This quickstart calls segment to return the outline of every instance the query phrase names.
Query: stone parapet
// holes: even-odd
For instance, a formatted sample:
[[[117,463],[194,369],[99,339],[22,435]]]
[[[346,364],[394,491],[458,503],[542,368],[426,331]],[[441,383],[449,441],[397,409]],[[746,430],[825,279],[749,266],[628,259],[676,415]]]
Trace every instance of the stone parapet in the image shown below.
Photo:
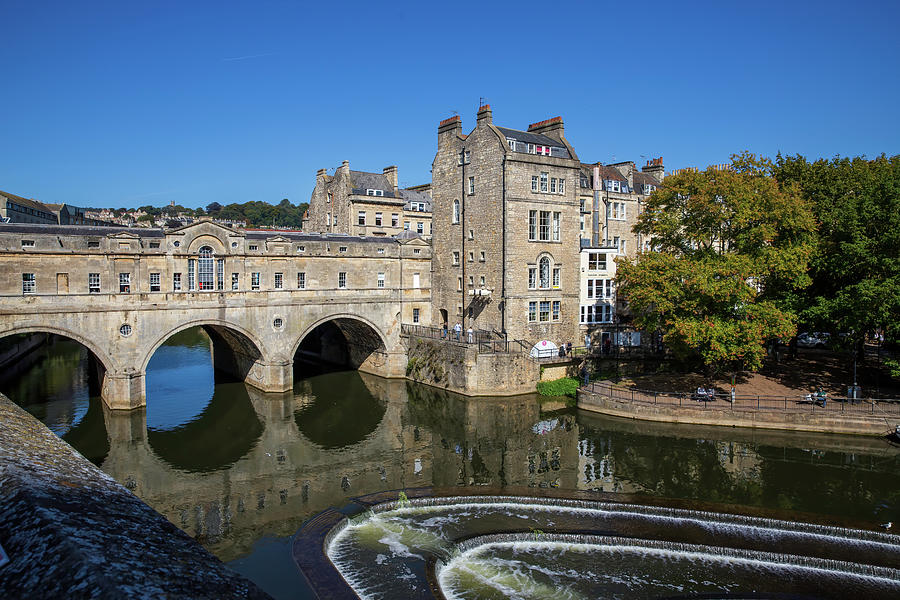
[[[0,514],[0,540],[11,561],[0,569],[0,598],[172,598],[261,599],[270,597],[253,583],[234,572],[178,528],[68,446],[25,411],[0,394]]]

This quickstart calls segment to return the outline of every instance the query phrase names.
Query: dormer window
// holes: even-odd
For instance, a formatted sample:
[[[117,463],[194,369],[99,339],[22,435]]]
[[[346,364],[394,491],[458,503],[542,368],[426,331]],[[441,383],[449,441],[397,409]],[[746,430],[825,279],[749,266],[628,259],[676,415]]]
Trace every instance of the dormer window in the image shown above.
[[[645,195],[649,195],[655,190],[657,186],[649,184],[645,184],[644,187],[644,193]]]
[[[526,152],[530,154],[534,154],[535,152],[535,144],[527,143],[526,146]]]
[[[369,196],[382,196],[384,195],[384,191],[379,189],[367,189],[366,191],[366,195]]]
[[[606,180],[606,191],[621,192],[621,182],[618,180]]]
[[[516,140],[514,139],[507,138],[507,141],[510,149],[514,151],[516,150]]]

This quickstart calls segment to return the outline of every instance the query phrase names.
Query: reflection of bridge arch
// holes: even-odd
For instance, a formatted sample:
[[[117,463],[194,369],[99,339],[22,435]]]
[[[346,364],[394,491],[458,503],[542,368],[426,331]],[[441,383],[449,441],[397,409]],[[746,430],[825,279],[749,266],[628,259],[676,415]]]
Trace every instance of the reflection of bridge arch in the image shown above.
[[[329,325],[341,333],[348,355],[341,361],[338,353],[331,349],[331,353],[325,348],[319,348],[320,358],[334,362],[344,362],[354,368],[365,371],[384,366],[388,345],[386,337],[377,325],[364,317],[347,313],[335,313],[318,319],[306,326],[293,345],[290,356],[295,359],[297,353],[310,341],[310,337],[317,331],[324,337]]]
[[[218,385],[209,403],[195,419],[171,429],[147,429],[147,441],[154,454],[161,460],[173,468],[190,472],[210,472],[229,467],[246,455],[259,443],[264,431],[264,424],[253,407],[243,383]],[[226,436],[221,435],[223,431],[231,432]]]
[[[299,399],[291,393],[266,394],[250,386],[245,387],[255,416],[264,424],[261,435],[243,457],[229,467],[203,470],[184,463],[175,465],[147,440],[146,411],[105,411],[110,438],[110,450],[102,468],[190,535],[212,543],[216,553],[229,559],[246,552],[245,541],[257,539],[261,530],[270,535],[292,535],[303,521],[329,506],[341,506],[360,492],[382,489],[394,489],[430,482],[429,436],[415,437],[408,423],[405,381],[372,377],[363,373],[358,375],[370,390],[374,401],[383,406],[383,416],[372,431],[352,446],[327,449],[311,441],[298,429],[294,414]],[[416,471],[416,458],[422,461],[423,471]]]
[[[318,376],[318,387],[329,389],[337,387],[341,390],[341,400],[337,404],[329,397],[321,398],[305,385],[301,383],[299,393],[295,396],[294,419],[299,435],[315,446],[325,450],[351,447],[367,439],[379,426],[386,412],[386,400],[375,395],[358,374],[332,373]]]

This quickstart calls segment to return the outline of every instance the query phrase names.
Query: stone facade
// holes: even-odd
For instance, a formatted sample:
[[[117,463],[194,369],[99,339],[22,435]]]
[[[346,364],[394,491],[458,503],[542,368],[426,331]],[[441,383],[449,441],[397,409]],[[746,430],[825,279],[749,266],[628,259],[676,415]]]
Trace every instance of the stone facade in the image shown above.
[[[344,161],[333,176],[327,174],[327,169],[320,169],[316,176],[316,183],[303,224],[304,230],[317,232],[344,233],[352,235],[392,236],[404,231],[413,231],[426,238],[431,236],[431,198],[429,185],[403,189],[399,188],[397,166],[386,167],[381,174],[350,170],[349,161]]]
[[[284,391],[293,387],[292,359],[303,339],[322,323],[333,322],[348,341],[349,362],[361,370],[387,376],[401,376],[407,360],[399,338],[400,322],[430,322],[430,245],[414,235],[405,239],[233,230],[207,221],[173,230],[99,228],[9,224],[0,227],[0,335],[33,332],[57,333],[82,342],[95,356],[104,369],[103,398],[112,408],[133,408],[144,404],[144,372],[155,349],[173,334],[192,326],[204,326],[219,349],[214,354],[217,365],[265,391]]]
[[[581,165],[572,147],[566,140],[560,117],[530,125],[527,132],[494,126],[489,105],[478,110],[476,129],[464,136],[459,116],[441,122],[438,129],[438,148],[432,167],[432,190],[434,199],[433,268],[434,324],[461,322],[463,327],[491,331],[533,343],[540,340],[573,341],[577,326],[578,295],[579,211],[577,186]]]
[[[616,345],[624,346],[639,345],[646,339],[640,333],[632,330],[626,304],[618,298],[615,290],[616,262],[617,257],[634,257],[638,252],[650,249],[650,240],[633,232],[648,196],[660,185],[665,173],[661,157],[648,161],[639,173],[632,161],[609,165],[595,164],[583,164],[579,184],[579,199],[581,216],[580,299],[579,314],[580,342],[590,339],[592,344],[609,350]]]

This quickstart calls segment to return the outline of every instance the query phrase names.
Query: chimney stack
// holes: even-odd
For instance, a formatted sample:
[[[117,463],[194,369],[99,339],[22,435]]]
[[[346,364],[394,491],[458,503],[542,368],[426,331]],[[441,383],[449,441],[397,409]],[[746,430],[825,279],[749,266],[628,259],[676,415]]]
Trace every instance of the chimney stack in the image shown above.
[[[641,171],[650,175],[660,182],[664,179],[665,174],[662,157],[659,157],[648,160],[646,165],[642,167]]]
[[[439,145],[441,144],[441,140],[454,136],[460,136],[462,133],[462,128],[460,116],[456,115],[454,116],[440,121],[438,131]]]
[[[484,123],[488,125],[492,124],[492,112],[491,108],[489,104],[480,107],[477,112],[476,119],[477,123],[476,126],[480,125]]]
[[[528,128],[528,132],[546,135],[553,135],[554,137],[561,138],[564,136],[564,127],[562,118],[558,116],[553,118],[530,124]]]
[[[391,185],[395,194],[398,190],[398,168],[395,164],[394,166],[388,166],[383,169],[383,173]]]

